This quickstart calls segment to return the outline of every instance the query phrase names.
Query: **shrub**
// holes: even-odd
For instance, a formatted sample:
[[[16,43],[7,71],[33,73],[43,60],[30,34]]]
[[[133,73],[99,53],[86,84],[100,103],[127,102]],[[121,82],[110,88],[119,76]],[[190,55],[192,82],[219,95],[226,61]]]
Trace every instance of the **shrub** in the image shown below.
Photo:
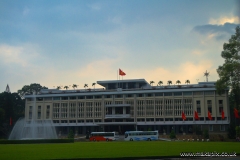
[[[172,139],[176,138],[176,136],[174,130],[172,130],[170,134],[170,139]]]
[[[68,139],[74,139],[74,135],[73,130],[70,130],[68,134]]]
[[[43,139],[39,140],[0,140],[0,144],[32,144],[47,143],[73,143],[74,141],[74,139]]]
[[[209,134],[208,129],[205,129],[203,133],[203,136],[205,139],[209,139]]]

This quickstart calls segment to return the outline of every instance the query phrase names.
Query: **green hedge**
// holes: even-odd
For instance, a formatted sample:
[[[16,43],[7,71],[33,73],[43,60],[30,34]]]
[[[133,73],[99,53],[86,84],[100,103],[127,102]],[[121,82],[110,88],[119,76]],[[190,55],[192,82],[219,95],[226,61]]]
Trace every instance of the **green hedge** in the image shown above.
[[[47,143],[74,143],[74,139],[41,139],[39,140],[0,140],[0,144],[32,144]]]

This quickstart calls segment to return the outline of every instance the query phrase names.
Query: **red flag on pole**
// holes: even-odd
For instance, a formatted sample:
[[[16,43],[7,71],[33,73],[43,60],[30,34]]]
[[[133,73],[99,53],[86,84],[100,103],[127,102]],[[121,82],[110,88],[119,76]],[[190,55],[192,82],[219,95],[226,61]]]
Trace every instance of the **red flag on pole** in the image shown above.
[[[208,111],[208,119],[211,120],[212,120],[212,117],[210,111]]]
[[[234,107],[234,112],[235,118],[240,118],[238,114],[238,110],[235,108]]]
[[[226,118],[225,117],[223,109],[221,113],[222,119]]]
[[[126,75],[125,72],[123,72],[120,68],[119,71],[119,75],[124,76]]]
[[[199,120],[199,117],[197,112],[196,110],[194,116],[195,120]]]
[[[183,111],[182,114],[182,119],[185,120],[186,120],[186,117]]]
[[[12,124],[12,118],[10,116],[10,127]]]

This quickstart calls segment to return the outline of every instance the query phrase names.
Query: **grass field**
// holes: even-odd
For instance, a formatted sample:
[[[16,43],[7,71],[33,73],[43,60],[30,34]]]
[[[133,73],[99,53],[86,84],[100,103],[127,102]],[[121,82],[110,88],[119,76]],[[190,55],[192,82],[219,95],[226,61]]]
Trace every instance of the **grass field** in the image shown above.
[[[176,142],[154,141],[149,142],[147,141],[141,142],[79,142],[63,144],[10,144],[0,145],[0,159],[19,159],[17,160],[24,159],[72,159],[76,159],[80,158],[84,159],[89,158],[108,158],[141,157],[172,157],[179,156],[181,152],[219,152],[236,152],[239,156],[240,152],[240,143],[236,142]]]

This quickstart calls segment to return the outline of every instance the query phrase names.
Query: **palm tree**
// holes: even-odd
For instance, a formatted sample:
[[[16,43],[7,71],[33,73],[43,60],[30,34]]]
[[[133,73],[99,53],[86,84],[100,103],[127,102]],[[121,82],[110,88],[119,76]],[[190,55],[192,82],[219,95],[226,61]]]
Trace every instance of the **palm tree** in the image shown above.
[[[158,84],[160,86],[164,83],[161,81],[159,81]]]
[[[77,86],[78,85],[74,84],[73,83],[72,88],[76,89],[74,88],[77,88]]]
[[[88,88],[88,84],[84,84],[84,85],[85,90],[87,86]]]
[[[64,86],[65,89],[67,90],[69,87],[68,86]]]
[[[189,82],[191,81],[187,80],[185,82],[187,85],[191,83]]]
[[[172,81],[170,80],[166,83],[169,85],[173,84],[172,83]]]
[[[60,90],[61,88],[61,86],[57,86],[57,88],[56,89]]]
[[[92,86],[94,86],[94,89],[95,91],[95,87],[96,83],[92,83]]]
[[[181,84],[181,82],[182,81],[178,80],[177,79],[176,84],[180,85],[178,84]]]
[[[156,82],[154,82],[154,81],[150,81],[150,85]]]

